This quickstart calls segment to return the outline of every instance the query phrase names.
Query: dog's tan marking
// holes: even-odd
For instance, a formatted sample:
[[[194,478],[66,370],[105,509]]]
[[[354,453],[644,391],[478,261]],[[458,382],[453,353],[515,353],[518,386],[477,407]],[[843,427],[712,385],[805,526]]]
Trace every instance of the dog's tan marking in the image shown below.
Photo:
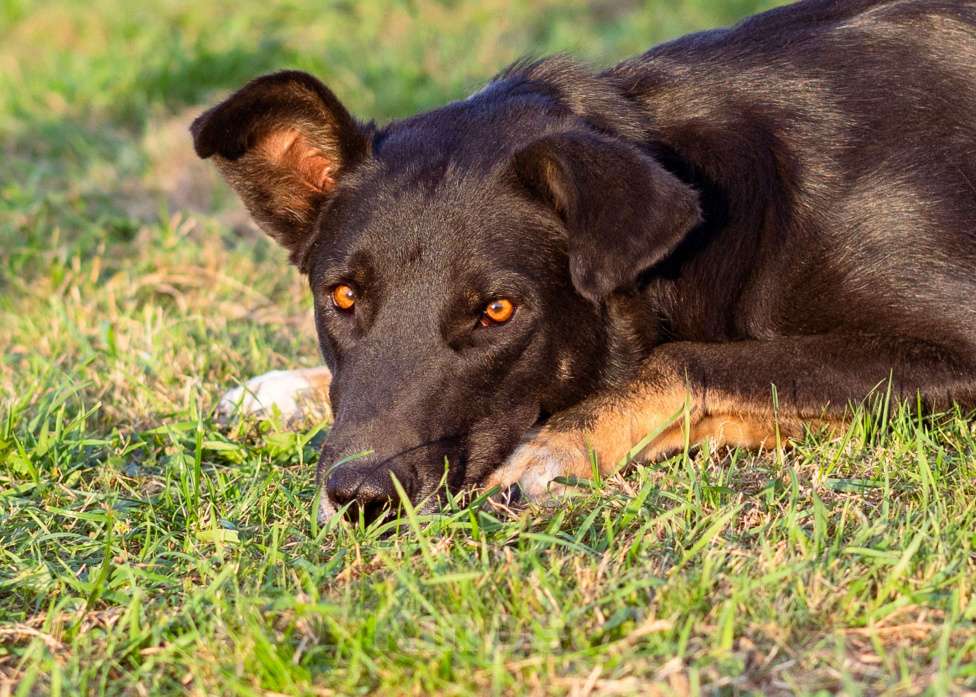
[[[568,382],[572,380],[574,371],[573,357],[566,355],[558,359],[557,368],[557,376],[560,381],[564,382]]]
[[[675,449],[683,442],[681,426],[668,424],[687,409],[694,409],[689,400],[689,393],[674,380],[666,389],[654,390],[642,389],[636,394],[603,398],[598,403],[588,405],[587,426],[572,428],[545,427],[530,434],[502,466],[491,475],[486,485],[506,488],[518,482],[524,494],[532,499],[553,492],[552,480],[558,477],[588,478],[593,473],[589,452],[595,453],[601,473],[608,474],[615,470],[618,462],[626,458],[634,445],[656,430],[661,435],[634,457],[639,460],[652,450]]]
[[[801,435],[792,424],[778,423],[779,431],[777,436],[777,423],[772,418],[771,414],[765,418],[759,418],[746,415],[735,415],[725,414],[705,417],[694,426],[691,442],[702,442],[708,439],[718,445],[756,449],[769,449],[777,446],[777,441]]]
[[[538,497],[557,492],[560,487],[551,481],[558,477],[589,478],[592,474],[592,452],[603,475],[613,474],[634,461],[651,461],[707,441],[719,446],[771,449],[803,435],[805,424],[835,428],[844,424],[839,420],[778,417],[770,405],[745,401],[732,396],[710,392],[706,404],[673,375],[666,380],[657,379],[647,383],[636,383],[629,394],[585,405],[580,418],[585,425],[569,427],[547,426],[530,434],[502,467],[493,474],[487,484],[505,487],[518,483],[527,497]]]

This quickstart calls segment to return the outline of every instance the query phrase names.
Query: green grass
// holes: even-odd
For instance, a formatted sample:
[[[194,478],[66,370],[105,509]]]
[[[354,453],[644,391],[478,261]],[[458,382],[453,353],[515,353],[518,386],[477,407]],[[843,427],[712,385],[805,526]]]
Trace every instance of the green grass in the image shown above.
[[[753,0],[464,2],[156,2],[0,0],[0,694],[447,694],[948,693],[976,689],[976,430],[962,414],[921,420],[908,408],[886,421],[883,405],[864,409],[842,440],[814,433],[786,453],[689,453],[595,485],[554,506],[504,512],[477,501],[370,529],[333,522],[320,529],[311,518],[315,449],[328,424],[292,433],[272,421],[220,432],[211,412],[223,388],[268,369],[315,364],[317,353],[304,281],[285,265],[284,254],[252,229],[228,190],[192,154],[185,125],[199,108],[259,72],[289,65],[315,71],[361,115],[382,120],[465,95],[507,62],[523,54],[565,50],[604,64],[685,31],[723,23],[772,3]]]

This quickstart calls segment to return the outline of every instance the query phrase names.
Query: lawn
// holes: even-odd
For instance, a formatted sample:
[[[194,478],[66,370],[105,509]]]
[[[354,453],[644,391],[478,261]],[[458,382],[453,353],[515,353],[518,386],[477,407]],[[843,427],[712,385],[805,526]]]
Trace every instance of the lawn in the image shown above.
[[[274,420],[220,429],[212,412],[223,389],[269,369],[315,365],[317,353],[306,287],[279,249],[257,232],[208,164],[195,161],[186,127],[200,108],[260,72],[290,65],[319,74],[356,113],[382,121],[465,95],[519,55],[567,51],[603,65],[681,33],[730,21],[776,3],[759,0],[525,0],[258,2],[0,0],[0,695],[535,694],[951,694],[976,688],[976,429],[964,413],[921,418],[912,408],[889,408],[882,393],[862,407],[842,439],[812,433],[795,447],[768,453],[694,451],[600,482],[556,503],[507,512],[477,500],[370,528],[333,521],[320,528],[311,515],[316,448],[329,424],[311,422],[295,433]]]

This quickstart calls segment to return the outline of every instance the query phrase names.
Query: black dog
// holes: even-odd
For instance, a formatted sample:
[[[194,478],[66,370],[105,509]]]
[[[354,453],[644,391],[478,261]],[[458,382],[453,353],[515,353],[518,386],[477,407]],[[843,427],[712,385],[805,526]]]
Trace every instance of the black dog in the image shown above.
[[[415,502],[431,496],[445,475],[451,489],[520,481],[528,493],[541,493],[554,476],[590,474],[589,448],[605,470],[709,437],[729,445],[762,446],[776,433],[797,436],[808,423],[843,423],[848,406],[887,382],[898,400],[920,399],[930,409],[976,405],[976,3],[968,0],[809,0],[750,18],[735,27],[688,36],[597,74],[563,58],[516,64],[464,101],[382,127],[356,121],[329,90],[307,73],[285,72],[257,78],[192,125],[197,154],[213,159],[262,227],[287,248],[312,285],[322,355],[334,375],[330,392],[336,420],[318,465],[328,511],[353,501],[371,517],[394,497],[393,472]],[[344,457],[367,449],[370,456],[335,466]]]

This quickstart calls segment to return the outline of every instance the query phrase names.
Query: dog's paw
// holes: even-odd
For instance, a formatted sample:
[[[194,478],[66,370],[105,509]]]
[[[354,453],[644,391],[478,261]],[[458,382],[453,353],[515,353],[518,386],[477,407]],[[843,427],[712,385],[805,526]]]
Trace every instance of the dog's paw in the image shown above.
[[[591,475],[592,469],[585,440],[582,434],[576,431],[556,431],[543,428],[530,433],[502,466],[490,476],[487,487],[499,486],[504,490],[516,484],[525,499],[543,499],[563,492],[565,487],[555,480],[562,477],[587,477]]]
[[[219,421],[226,424],[237,418],[249,417],[254,418],[270,416],[276,409],[286,423],[303,419],[322,407],[318,386],[309,371],[301,370],[287,371],[279,370],[269,372],[252,379],[243,385],[232,389],[225,393],[217,405],[217,416]]]

